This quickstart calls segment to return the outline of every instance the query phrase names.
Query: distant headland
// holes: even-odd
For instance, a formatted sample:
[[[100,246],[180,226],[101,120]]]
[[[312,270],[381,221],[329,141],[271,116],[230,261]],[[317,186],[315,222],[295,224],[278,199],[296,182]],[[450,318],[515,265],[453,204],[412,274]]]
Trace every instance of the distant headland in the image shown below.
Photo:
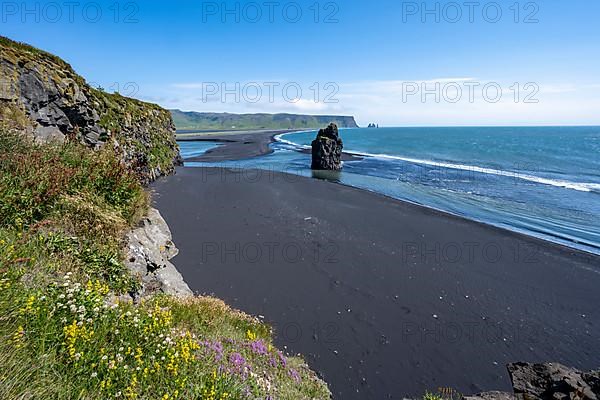
[[[170,110],[177,130],[221,130],[276,129],[302,129],[319,128],[333,122],[337,124],[339,128],[359,128],[353,116],[318,115],[280,114],[265,114],[267,113],[251,114],[212,113],[196,112],[186,112],[179,110]]]

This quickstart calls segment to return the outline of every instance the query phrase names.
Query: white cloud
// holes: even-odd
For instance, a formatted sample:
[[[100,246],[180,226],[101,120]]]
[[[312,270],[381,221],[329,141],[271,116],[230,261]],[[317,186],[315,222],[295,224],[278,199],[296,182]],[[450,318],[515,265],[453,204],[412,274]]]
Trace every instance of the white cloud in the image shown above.
[[[320,84],[319,101],[315,103],[315,94],[311,84],[300,84],[302,95],[299,100],[286,99],[281,89],[287,82],[281,81],[272,98],[265,87],[259,101],[247,101],[243,92],[237,100],[232,94],[223,98],[219,95],[207,96],[202,91],[206,85],[197,82],[172,84],[165,88],[154,88],[159,93],[145,97],[150,100],[157,101],[165,107],[201,111],[216,111],[237,113],[260,112],[274,113],[283,112],[297,113],[354,115],[361,126],[373,122],[386,126],[421,125],[433,126],[454,125],[534,125],[557,124],[600,124],[600,85],[594,84],[583,86],[567,83],[538,82],[539,92],[535,86],[525,88],[526,81],[519,84],[518,102],[515,102],[515,82],[491,82],[469,77],[450,78],[407,80],[381,80],[346,82],[337,82],[339,89],[333,98],[337,102],[324,102],[325,95],[334,93],[323,88],[324,84]],[[489,97],[495,97],[494,86],[502,88],[501,100],[495,103],[486,98],[483,87],[490,82]],[[432,94],[422,96],[421,87],[430,91],[440,87],[439,98]],[[456,86],[461,88],[462,96],[457,103],[451,101],[457,97]],[[408,96],[406,91],[417,87],[418,92]],[[226,83],[228,89],[235,89],[235,83]],[[525,99],[537,99],[538,103],[526,103]],[[250,97],[255,96],[255,92],[249,92]],[[480,86],[473,86],[476,81]]]

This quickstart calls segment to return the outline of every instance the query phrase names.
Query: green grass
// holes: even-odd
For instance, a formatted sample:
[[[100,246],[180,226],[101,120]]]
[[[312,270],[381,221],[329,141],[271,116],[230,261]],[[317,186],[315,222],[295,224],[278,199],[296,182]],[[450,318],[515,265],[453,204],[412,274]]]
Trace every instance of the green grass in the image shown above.
[[[39,49],[25,43],[17,42],[7,38],[3,36],[0,36],[0,46],[13,49],[21,53],[26,53],[31,55],[31,57],[45,58],[50,59],[55,63],[65,68],[71,69],[70,65],[58,57],[52,54]]]
[[[227,399],[318,399],[329,398],[328,389],[299,358],[286,356],[273,347],[270,327],[243,313],[231,309],[220,300],[208,297],[181,299],[160,295],[136,304],[116,297],[137,289],[139,282],[131,276],[123,263],[123,234],[136,223],[148,206],[148,196],[133,174],[125,168],[109,148],[95,152],[75,143],[39,145],[0,129],[0,399]]]
[[[464,396],[459,392],[449,387],[445,387],[443,388],[438,388],[438,391],[434,393],[428,391],[422,396],[422,400],[462,400]]]

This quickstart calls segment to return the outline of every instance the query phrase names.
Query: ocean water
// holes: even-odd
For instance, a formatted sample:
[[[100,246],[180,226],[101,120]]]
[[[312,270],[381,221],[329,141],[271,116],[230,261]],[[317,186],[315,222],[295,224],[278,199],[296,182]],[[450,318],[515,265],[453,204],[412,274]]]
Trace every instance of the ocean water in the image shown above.
[[[339,182],[462,216],[467,218],[524,233],[600,255],[600,127],[453,127],[449,128],[419,128],[341,129],[345,151],[361,156],[363,160],[345,162],[343,172],[328,177]],[[310,169],[310,155],[298,151],[309,147],[317,131],[309,131],[281,135],[273,146],[275,152],[268,156],[236,162],[215,164],[238,168],[256,168],[289,172],[307,176],[313,175]],[[189,143],[180,143],[185,154]],[[208,164],[185,164],[204,166]]]
[[[219,144],[213,142],[195,141],[182,141],[178,143],[180,147],[180,152],[181,156],[185,159],[199,156],[203,154],[207,151],[219,145]]]

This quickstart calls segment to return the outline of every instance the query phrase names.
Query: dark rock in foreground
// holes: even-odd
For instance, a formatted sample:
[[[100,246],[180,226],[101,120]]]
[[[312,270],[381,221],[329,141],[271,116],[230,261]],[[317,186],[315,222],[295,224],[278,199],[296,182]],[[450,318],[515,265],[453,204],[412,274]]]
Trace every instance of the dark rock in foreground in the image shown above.
[[[537,364],[523,363],[511,363],[507,367],[510,374],[515,394],[518,399],[566,400],[579,399],[588,399],[593,400],[600,399],[600,371],[590,372],[584,372],[556,363]]]
[[[320,130],[316,138],[312,143],[312,163],[311,168],[314,170],[331,170],[338,171],[342,169],[342,161],[341,161],[343,146],[342,140],[339,136],[338,128],[336,124],[332,123],[326,128]]]
[[[508,364],[507,368],[511,378],[514,394],[503,392],[487,392],[464,397],[464,400],[584,400],[600,400],[600,371],[583,372],[576,369],[567,367],[558,363],[552,363],[536,364],[520,362]]]

